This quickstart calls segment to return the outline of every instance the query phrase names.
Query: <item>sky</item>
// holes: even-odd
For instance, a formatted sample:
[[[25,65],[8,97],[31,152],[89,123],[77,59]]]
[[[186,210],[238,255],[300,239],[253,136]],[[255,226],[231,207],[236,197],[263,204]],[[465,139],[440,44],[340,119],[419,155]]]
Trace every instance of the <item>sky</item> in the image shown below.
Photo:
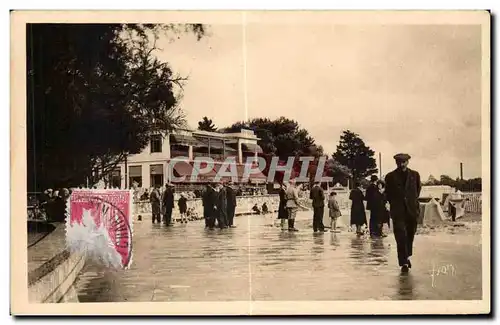
[[[360,135],[367,145],[382,156],[382,173],[386,174],[395,167],[393,155],[402,151],[412,156],[409,167],[420,172],[422,179],[445,174],[454,178],[459,176],[459,164],[464,163],[464,178],[481,177],[481,30],[479,25],[396,25],[274,24],[248,23],[244,28],[242,24],[208,26],[209,34],[198,42],[193,35],[184,35],[172,42],[165,38],[160,39],[158,57],[168,62],[174,71],[189,78],[184,90],[181,106],[186,113],[189,126],[195,128],[204,115],[210,117],[218,127],[228,126],[237,121],[257,117],[275,118],[284,116],[296,120],[329,155],[335,151],[343,130],[350,130]]]

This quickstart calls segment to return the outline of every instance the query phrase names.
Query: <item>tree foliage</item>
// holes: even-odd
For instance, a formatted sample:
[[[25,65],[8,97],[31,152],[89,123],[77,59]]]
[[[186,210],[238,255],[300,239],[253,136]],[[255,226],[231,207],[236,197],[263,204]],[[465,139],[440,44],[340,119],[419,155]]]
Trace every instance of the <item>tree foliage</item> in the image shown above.
[[[205,116],[202,120],[198,122],[198,130],[213,132],[217,131],[217,127],[215,125],[212,120]]]
[[[440,176],[439,185],[445,185],[452,186],[452,188],[455,184],[455,180],[449,176],[447,175],[442,175]]]
[[[353,180],[358,182],[370,175],[378,172],[376,165],[376,160],[372,157],[374,157],[375,152],[366,145],[359,135],[348,130],[347,130],[342,133],[336,152],[333,155],[333,159],[342,165],[346,166],[350,170]]]
[[[344,186],[347,186],[347,180],[351,175],[351,170],[346,166],[340,163],[333,158],[331,158],[327,161],[326,168],[327,176],[332,177],[333,181],[332,179],[333,184],[337,184],[338,183]]]
[[[206,32],[203,25],[74,24],[28,24],[27,29],[27,86],[28,110],[27,114],[28,150],[28,188],[34,190],[49,186],[73,186],[83,183],[88,176],[94,175],[96,179],[112,170],[126,155],[140,152],[147,144],[152,133],[171,131],[185,124],[185,119],[178,105],[182,91],[182,86],[186,79],[174,73],[168,63],[159,61],[154,54],[157,50],[156,42],[162,33],[172,38],[186,31],[193,32],[199,39]]]
[[[444,185],[459,189],[460,190],[466,192],[478,192],[482,190],[482,178],[477,178],[462,180],[459,178],[454,179],[447,175],[441,175],[439,180],[430,175],[428,180],[422,184],[425,185]]]
[[[254,131],[256,135],[260,139],[258,143],[262,148],[264,153],[277,156],[282,160],[286,161],[288,157],[305,156],[319,156],[323,155],[323,148],[315,144],[314,139],[309,135],[308,131],[300,127],[297,121],[292,120],[285,117],[281,117],[274,120],[266,118],[256,118],[246,122],[237,122],[223,130],[225,132],[238,132],[242,129],[249,129]]]
[[[433,175],[429,175],[429,177],[427,181],[423,183],[426,185],[438,185],[439,182]]]
[[[297,158],[305,156],[314,157],[314,160],[310,162],[308,170],[309,177],[312,182],[316,174],[320,158],[325,156],[324,150],[322,146],[315,143],[315,141],[309,134],[307,130],[300,127],[297,121],[283,117],[273,120],[266,118],[256,118],[246,122],[238,122],[224,129],[224,132],[238,132],[242,129],[248,129],[253,130],[259,139],[258,144],[263,148],[264,155],[268,163],[267,168],[273,156],[278,156],[280,160],[284,163],[291,157],[295,157],[292,175],[297,176],[301,173],[302,162]],[[344,183],[344,181],[349,174],[348,168],[337,161],[333,159],[328,159],[324,167],[323,176],[328,176],[333,177],[334,182]],[[267,175],[268,168],[263,171]],[[276,176],[278,181],[280,176]]]

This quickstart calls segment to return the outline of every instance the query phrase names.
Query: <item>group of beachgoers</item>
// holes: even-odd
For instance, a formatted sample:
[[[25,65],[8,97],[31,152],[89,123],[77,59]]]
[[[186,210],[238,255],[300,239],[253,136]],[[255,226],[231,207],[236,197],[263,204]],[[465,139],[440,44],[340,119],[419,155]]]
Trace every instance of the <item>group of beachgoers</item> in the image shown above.
[[[367,201],[367,209],[371,211],[370,220],[370,235],[374,237],[385,236],[382,232],[384,222],[389,224],[389,214],[386,207],[386,200],[384,194],[384,182],[378,180],[378,177],[374,175],[371,179],[371,184],[367,187],[366,196],[358,185],[351,191],[349,198],[352,202],[351,207],[351,216],[350,225],[356,227],[356,234],[363,235],[362,227],[367,224],[366,218],[364,201]],[[325,192],[320,182],[316,182],[310,190],[309,197],[311,201],[313,212],[313,222],[312,224],[314,232],[326,232],[323,220],[325,209],[327,206],[330,222],[330,232],[339,232],[337,225],[338,219],[342,214],[337,198],[337,193],[333,191],[329,193],[328,198],[325,197]],[[300,191],[293,180],[290,182],[285,182],[281,184],[278,217],[281,221],[281,230],[286,231],[288,222],[288,231],[299,231],[294,225],[298,209],[308,210],[309,209],[300,202],[298,191]]]
[[[413,242],[417,227],[417,221],[420,211],[419,199],[421,188],[421,182],[419,173],[408,168],[408,164],[411,157],[407,154],[402,153],[394,156],[397,168],[386,175],[385,180],[381,180],[375,175],[371,176],[369,185],[364,193],[358,182],[348,196],[351,201],[350,218],[351,227],[355,226],[357,235],[361,236],[365,234],[362,227],[367,225],[366,209],[370,212],[369,231],[370,237],[386,237],[382,230],[385,223],[390,227],[390,219],[392,219],[394,233],[397,245],[398,261],[402,273],[407,273],[412,266],[410,259],[413,252]],[[288,231],[298,231],[295,226],[295,221],[298,209],[308,209],[299,202],[298,190],[294,180],[281,184],[278,217],[281,221],[281,229],[285,232],[288,220]],[[312,201],[313,215],[313,232],[324,232],[323,219],[326,199],[320,182],[316,182],[310,192],[309,197]],[[327,206],[328,206],[332,232],[337,232],[337,221],[341,214],[334,190],[329,195]]]
[[[66,209],[67,201],[73,189],[63,188],[58,190],[46,189],[43,193],[28,198],[28,206],[33,208],[28,210],[28,215],[30,219],[38,219],[53,222],[64,222],[67,214]]]
[[[162,223],[166,226],[169,227],[173,225],[172,213],[175,206],[175,190],[172,183],[167,183],[163,192],[160,191],[160,186],[155,186],[149,194],[149,200],[151,204],[152,216],[152,223]],[[187,195],[185,193],[181,193],[180,197],[177,202],[180,213],[180,223],[187,223],[189,218],[194,213],[194,209],[188,209],[187,203],[188,199]]]
[[[295,220],[299,209],[306,210],[310,210],[300,202],[299,189],[293,179],[288,182],[284,182],[280,185],[279,198],[278,215],[281,225],[281,230],[284,231],[297,232],[298,230],[295,226]],[[312,200],[313,214],[313,228],[314,232],[322,231],[322,232],[326,231],[323,222],[323,218],[325,206],[325,198],[324,191],[321,187],[320,182],[316,182],[310,191],[310,196],[308,197]],[[337,231],[336,223],[338,218],[341,214],[338,203],[335,198],[336,194],[335,192],[331,192],[328,202],[329,213],[331,220],[331,231],[333,232]]]
[[[384,224],[387,224],[390,228],[390,214],[388,208],[389,207],[385,191],[385,183],[383,180],[379,180],[378,176],[372,175],[370,179],[370,184],[368,185],[364,194],[360,185],[356,183],[354,188],[350,193],[349,199],[351,200],[351,217],[350,221],[351,225],[356,227],[356,232],[359,236],[364,234],[362,227],[367,225],[366,210],[370,213],[370,218],[368,227],[370,236],[373,237],[384,237],[388,236],[383,231]],[[365,208],[365,203],[366,201],[366,209]]]
[[[369,234],[373,237],[387,237],[383,232],[384,223],[390,227],[391,218],[397,246],[399,264],[403,272],[408,272],[411,267],[410,257],[412,256],[413,242],[416,230],[420,207],[418,200],[421,189],[420,173],[407,168],[410,156],[406,154],[398,154],[394,156],[397,168],[386,175],[385,181],[381,180],[375,175],[371,176],[370,183],[364,193],[359,183],[354,186],[348,198],[352,201],[350,212],[350,225],[355,226],[357,235],[364,235],[363,227],[367,224],[366,210],[370,211]],[[203,211],[205,222],[205,228],[211,230],[217,228],[223,229],[235,227],[233,223],[236,207],[236,190],[232,188],[230,182],[216,182],[207,185],[202,194]],[[329,211],[331,232],[338,232],[337,223],[338,219],[342,214],[337,201],[335,191],[329,192],[327,200],[320,182],[316,182],[310,191],[309,198],[312,204],[313,214],[313,232],[326,232],[323,220],[325,206]],[[295,223],[298,209],[309,210],[300,200],[299,190],[294,179],[280,185],[279,195],[278,218],[281,222],[281,231],[298,232]],[[153,212],[153,223],[162,221],[160,207],[164,206],[164,213],[163,223],[169,227],[172,223],[172,210],[174,206],[174,189],[172,184],[168,183],[162,196],[157,187],[149,194]],[[182,195],[178,205],[182,216],[187,214],[187,199]]]
[[[214,182],[206,185],[201,194],[203,209],[203,215],[205,222],[205,228],[211,230],[218,228],[223,229],[235,227],[233,222],[236,208],[236,201],[237,191],[231,186],[231,182]],[[152,223],[161,222],[168,227],[173,225],[172,213],[175,206],[175,201],[174,197],[175,191],[173,184],[167,183],[162,194],[158,185],[149,194],[149,198],[152,208]],[[180,214],[180,223],[187,223],[190,216],[195,213],[194,208],[188,209],[187,202],[187,196],[182,192],[177,202]]]

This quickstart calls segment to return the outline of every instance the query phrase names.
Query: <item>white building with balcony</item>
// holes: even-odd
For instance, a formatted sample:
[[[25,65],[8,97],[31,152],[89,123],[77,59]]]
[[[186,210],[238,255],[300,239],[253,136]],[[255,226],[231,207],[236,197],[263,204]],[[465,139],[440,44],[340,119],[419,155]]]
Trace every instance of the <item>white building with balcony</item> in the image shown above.
[[[230,157],[236,160],[239,174],[248,157],[254,157],[263,151],[257,143],[259,139],[252,130],[243,129],[237,133],[224,133],[195,130],[181,130],[171,134],[153,136],[149,144],[141,153],[128,156],[126,161],[118,165],[117,169],[112,173],[111,182],[111,187],[130,188],[135,181],[141,188],[149,188],[158,185],[162,186],[171,179],[173,175],[177,177],[191,174],[190,165],[186,163],[182,164],[177,163],[171,170],[169,160],[181,157],[188,157],[190,162],[199,157],[210,157],[216,162],[213,173],[205,178],[205,182],[214,176],[221,162]],[[250,181],[257,183],[265,183],[265,175],[251,175]],[[203,183],[203,177],[199,182]]]

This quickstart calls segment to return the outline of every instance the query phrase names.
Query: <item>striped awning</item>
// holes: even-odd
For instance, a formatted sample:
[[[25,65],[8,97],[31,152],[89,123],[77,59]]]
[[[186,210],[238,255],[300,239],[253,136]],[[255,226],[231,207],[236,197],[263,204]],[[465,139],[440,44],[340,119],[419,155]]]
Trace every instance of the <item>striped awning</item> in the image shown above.
[[[263,153],[263,151],[261,147],[257,144],[251,143],[242,143],[242,151],[249,152]]]
[[[219,139],[215,139],[204,137],[196,137],[197,140],[202,143],[206,147],[210,146],[211,148],[218,149],[222,149],[224,148],[223,143],[223,141]]]
[[[197,140],[201,143],[203,143],[203,146],[206,147],[210,146],[210,148],[224,150],[228,152],[233,151],[237,151],[236,149],[232,148],[229,144],[225,144],[224,140],[220,139],[211,138],[205,137],[196,137],[196,141]]]
[[[129,177],[142,177],[142,166],[130,166],[129,169]]]
[[[163,175],[163,166],[162,164],[158,164],[156,165],[150,165],[150,173],[153,175]]]
[[[197,139],[192,136],[187,135],[171,134],[170,137],[170,142],[173,144],[189,146],[200,147],[205,145]]]

